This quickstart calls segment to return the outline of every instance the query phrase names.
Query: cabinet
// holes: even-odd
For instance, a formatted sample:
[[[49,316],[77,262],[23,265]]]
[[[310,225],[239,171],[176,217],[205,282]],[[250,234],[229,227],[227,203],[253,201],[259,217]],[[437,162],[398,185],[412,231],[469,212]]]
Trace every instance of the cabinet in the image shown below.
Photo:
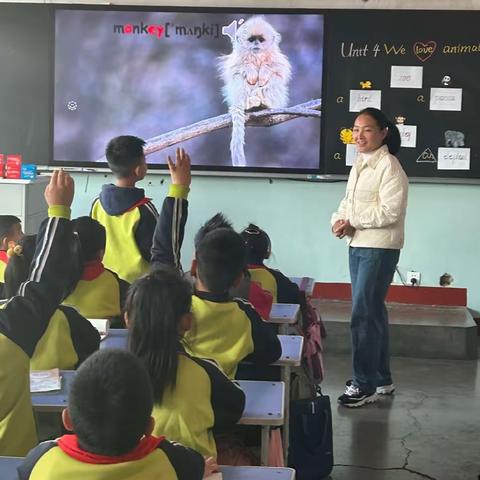
[[[44,198],[44,192],[50,178],[47,176],[31,180],[20,180],[0,179],[0,214],[5,215],[14,215],[20,218],[22,224],[22,228],[25,234],[36,234],[43,219],[47,217],[48,213],[48,207]]]

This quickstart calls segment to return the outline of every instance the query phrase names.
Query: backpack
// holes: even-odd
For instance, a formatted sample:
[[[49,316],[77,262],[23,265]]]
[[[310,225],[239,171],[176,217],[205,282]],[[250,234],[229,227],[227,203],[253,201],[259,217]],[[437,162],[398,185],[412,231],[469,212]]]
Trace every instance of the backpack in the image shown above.
[[[310,299],[307,299],[305,312],[303,316],[303,333],[304,339],[303,356],[303,363],[311,382],[315,385],[320,384],[324,377],[325,370],[324,369],[322,337],[326,338],[326,331],[320,316],[311,303]]]
[[[321,395],[309,399],[292,401],[290,411],[290,429],[289,440],[288,465],[296,470],[296,480],[319,480],[329,475],[333,468],[333,435],[330,397]]]

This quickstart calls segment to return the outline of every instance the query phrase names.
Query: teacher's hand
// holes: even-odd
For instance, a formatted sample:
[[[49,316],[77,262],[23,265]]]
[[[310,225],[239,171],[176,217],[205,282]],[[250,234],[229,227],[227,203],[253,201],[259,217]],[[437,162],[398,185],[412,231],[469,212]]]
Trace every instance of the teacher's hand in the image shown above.
[[[341,219],[342,220],[337,220],[332,227],[332,233],[336,236],[338,237],[340,231],[343,231],[345,220]]]
[[[332,230],[333,234],[334,233],[336,237],[342,239],[346,236],[348,236],[353,237],[355,233],[355,228],[350,224],[349,220],[339,220],[333,225]]]

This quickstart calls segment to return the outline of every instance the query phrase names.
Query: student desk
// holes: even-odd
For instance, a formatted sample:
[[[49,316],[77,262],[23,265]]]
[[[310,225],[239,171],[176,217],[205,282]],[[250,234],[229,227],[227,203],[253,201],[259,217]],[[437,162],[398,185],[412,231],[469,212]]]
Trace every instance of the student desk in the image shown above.
[[[294,480],[295,476],[294,470],[287,468],[250,467],[241,467],[219,466],[223,476],[223,480]],[[17,457],[0,457],[0,480],[18,480],[17,471],[17,467],[23,462],[23,458]]]
[[[304,292],[306,296],[310,296],[311,297],[313,293],[315,282],[314,278],[308,277],[289,277],[290,281],[297,284],[299,290]]]
[[[287,461],[289,442],[289,429],[290,407],[290,389],[291,367],[300,366],[301,362],[304,340],[303,336],[287,335],[277,335],[282,345],[282,354],[280,359],[273,364],[281,366],[281,378],[285,385],[285,418],[283,432],[283,445],[285,462]]]
[[[128,329],[109,329],[107,336],[101,341],[100,345],[100,349],[113,348],[126,350],[128,347]]]
[[[251,381],[238,381],[238,383],[246,395],[246,401],[245,410],[238,424],[251,425],[258,425],[262,427],[262,464],[266,465],[268,458],[268,451],[270,427],[284,425],[285,397],[285,384],[281,382]],[[60,391],[43,393],[35,393],[31,394],[33,408],[35,412],[60,412],[67,406],[69,389],[76,371],[61,371],[62,381],[62,388]]]
[[[21,465],[23,458],[19,457],[0,457],[0,480],[18,480],[17,470],[17,466]]]
[[[242,467],[220,466],[220,470],[223,475],[223,480],[295,480],[295,470],[288,468],[251,467]]]
[[[283,367],[300,366],[303,344],[303,336],[285,335],[278,335],[282,348],[282,356],[272,365]],[[128,343],[128,329],[110,329],[107,336],[100,342],[100,349],[112,348],[123,349],[127,349]]]
[[[288,325],[292,325],[297,323],[300,315],[300,307],[298,304],[274,303],[271,310],[270,317],[268,320],[269,323],[279,324],[279,332],[282,334],[286,334],[288,329]]]

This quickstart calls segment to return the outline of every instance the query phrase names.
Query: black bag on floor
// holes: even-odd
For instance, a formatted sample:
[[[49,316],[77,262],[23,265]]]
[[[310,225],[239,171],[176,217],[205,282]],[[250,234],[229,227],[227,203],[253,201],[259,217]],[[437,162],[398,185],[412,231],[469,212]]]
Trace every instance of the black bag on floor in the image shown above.
[[[288,465],[296,470],[296,480],[319,480],[329,475],[333,468],[333,446],[331,409],[329,396],[321,395],[311,399],[291,401],[290,416],[290,436],[288,460]]]

